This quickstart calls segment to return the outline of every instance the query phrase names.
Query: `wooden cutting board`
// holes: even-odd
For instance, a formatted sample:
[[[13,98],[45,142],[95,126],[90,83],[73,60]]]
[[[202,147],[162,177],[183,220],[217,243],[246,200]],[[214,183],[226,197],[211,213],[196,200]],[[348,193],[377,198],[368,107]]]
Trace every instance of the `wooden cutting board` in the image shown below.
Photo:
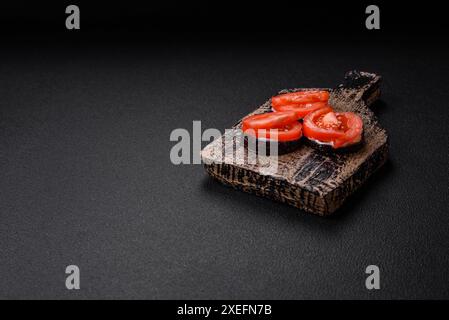
[[[202,150],[201,155],[207,173],[221,182],[234,188],[292,205],[296,207],[312,213],[324,216],[334,213],[344,202],[355,191],[379,168],[386,162],[388,155],[388,137],[386,131],[379,124],[369,106],[379,98],[381,77],[372,73],[351,71],[346,74],[344,83],[333,89],[324,89],[330,91],[330,103],[336,111],[350,111],[358,113],[363,118],[364,126],[364,144],[361,149],[353,153],[343,154],[331,154],[322,152],[304,144],[293,152],[278,156],[276,170],[270,170],[269,157],[255,164],[247,162],[248,152],[245,146],[240,146],[242,153],[236,152],[231,158],[224,151],[224,135],[219,139],[214,140]],[[269,99],[251,114],[259,114],[271,111],[271,103]],[[278,93],[291,92],[305,90],[315,90],[323,88],[298,88],[289,90],[283,90]],[[237,131],[241,126],[241,119],[232,129]],[[240,161],[236,161],[235,157],[244,154]]]

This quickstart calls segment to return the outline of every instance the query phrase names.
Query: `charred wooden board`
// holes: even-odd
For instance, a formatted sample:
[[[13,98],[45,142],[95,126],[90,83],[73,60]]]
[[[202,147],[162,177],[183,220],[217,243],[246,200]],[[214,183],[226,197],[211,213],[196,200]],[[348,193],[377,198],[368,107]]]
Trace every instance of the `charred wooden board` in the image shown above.
[[[379,168],[385,163],[388,156],[388,137],[386,132],[379,124],[375,116],[369,107],[380,95],[380,85],[381,77],[372,73],[353,71],[346,74],[344,83],[340,85],[335,89],[325,89],[330,91],[330,104],[338,111],[350,111],[358,113],[363,118],[364,126],[364,145],[357,152],[345,154],[328,154],[304,144],[293,152],[277,156],[277,169],[271,171],[270,156],[255,164],[247,162],[249,150],[240,145],[236,148],[245,148],[241,153],[237,151],[230,156],[224,150],[224,140],[227,133],[220,138],[215,140],[204,148],[201,153],[205,168],[208,174],[225,184],[241,190],[282,202],[319,215],[329,215],[336,211],[351,194],[360,186]],[[251,114],[259,114],[271,111],[270,99]],[[292,92],[303,90],[314,90],[318,88],[284,90],[278,93]],[[236,132],[241,126],[241,120],[232,129]]]

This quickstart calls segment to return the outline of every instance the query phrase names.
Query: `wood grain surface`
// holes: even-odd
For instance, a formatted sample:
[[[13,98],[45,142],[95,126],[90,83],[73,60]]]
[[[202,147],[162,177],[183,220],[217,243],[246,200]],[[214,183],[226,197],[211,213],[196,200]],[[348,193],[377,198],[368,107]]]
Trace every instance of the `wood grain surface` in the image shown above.
[[[386,132],[379,124],[369,106],[379,98],[381,77],[375,74],[365,72],[351,71],[346,74],[344,83],[333,89],[324,89],[330,91],[330,103],[336,111],[349,111],[358,113],[362,117],[364,124],[364,142],[361,148],[354,152],[341,154],[325,152],[304,144],[295,151],[275,157],[257,157],[257,164],[249,161],[252,151],[247,149],[243,144],[234,143],[235,153],[225,152],[225,137],[230,134],[234,140],[241,128],[241,120],[220,138],[213,141],[202,150],[201,155],[207,173],[214,178],[225,184],[241,190],[288,204],[312,213],[324,216],[334,213],[344,202],[355,191],[379,168],[386,162],[388,155],[388,137]],[[250,114],[257,114],[271,111],[271,103],[270,99]],[[319,89],[317,88],[297,88],[288,90],[283,90],[278,93]]]

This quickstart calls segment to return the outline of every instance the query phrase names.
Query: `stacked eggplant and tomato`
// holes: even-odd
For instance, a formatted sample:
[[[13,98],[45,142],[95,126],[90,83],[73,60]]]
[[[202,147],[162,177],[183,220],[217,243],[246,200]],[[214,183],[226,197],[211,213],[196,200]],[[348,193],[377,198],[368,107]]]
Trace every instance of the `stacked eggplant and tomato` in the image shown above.
[[[274,96],[271,100],[272,112],[248,116],[242,120],[242,130],[246,139],[254,139],[255,141],[277,143],[279,155],[295,150],[300,144],[302,136],[313,146],[326,151],[352,151],[362,144],[363,122],[360,116],[351,112],[335,112],[329,104],[329,92],[324,90],[311,90],[287,93]]]

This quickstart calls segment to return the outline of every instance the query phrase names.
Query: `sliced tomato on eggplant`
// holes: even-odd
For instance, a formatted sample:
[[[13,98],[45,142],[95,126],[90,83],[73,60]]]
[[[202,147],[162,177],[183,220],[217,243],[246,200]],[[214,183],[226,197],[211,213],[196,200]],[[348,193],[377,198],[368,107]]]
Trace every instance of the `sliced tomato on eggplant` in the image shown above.
[[[320,147],[328,146],[335,150],[342,150],[351,147],[360,145],[362,141],[363,131],[363,122],[360,116],[351,112],[334,112],[329,106],[312,112],[305,117],[303,123],[303,135]]]
[[[300,145],[300,140],[302,136],[302,124],[296,120],[298,120],[296,113],[292,111],[287,111],[283,112],[272,112],[249,116],[242,120],[242,130],[244,134],[248,146],[257,146],[260,142],[265,143],[267,148],[269,148],[269,143],[277,143],[278,149],[278,154],[281,154],[292,151]]]
[[[308,90],[306,91],[300,91],[282,94],[272,97],[271,102],[272,106],[274,107],[286,105],[294,105],[311,103],[318,102],[327,102],[329,99],[329,92],[325,90]]]

